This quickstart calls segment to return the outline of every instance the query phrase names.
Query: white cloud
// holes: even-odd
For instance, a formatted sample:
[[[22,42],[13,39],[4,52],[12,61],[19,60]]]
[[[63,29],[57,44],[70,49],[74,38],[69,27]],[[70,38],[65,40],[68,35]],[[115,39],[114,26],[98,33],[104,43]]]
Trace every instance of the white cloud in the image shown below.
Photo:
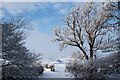
[[[10,14],[14,15],[23,14],[24,12],[28,12],[31,13],[40,9],[44,9],[50,7],[49,4],[50,3],[45,2],[47,3],[44,3],[40,2],[42,3],[38,2],[39,3],[35,2],[37,3],[33,2],[5,2],[4,1],[3,6]]]
[[[49,23],[53,21],[54,19],[54,17],[50,16],[52,17],[47,17],[43,18],[42,22],[45,23]]]
[[[57,12],[60,14],[66,14],[67,13],[67,9],[61,9]]]
[[[59,9],[63,7],[64,6],[60,3],[53,3],[53,8],[55,9]]]
[[[55,43],[51,41],[53,38],[53,36],[49,34],[42,33],[38,27],[38,26],[35,22],[35,26],[37,26],[33,28],[35,29],[29,33],[31,34],[29,34],[27,39],[26,40],[26,46],[32,51],[41,52],[43,54],[43,58],[58,58],[60,56],[66,56],[64,57],[69,56],[71,56],[71,54],[74,50],[78,50],[76,48],[72,47],[73,48],[69,47],[66,49],[67,50],[61,51],[60,52],[59,47],[58,43]]]
[[[38,2],[34,3],[38,6],[36,7],[40,9],[44,9],[50,7],[51,7],[50,4],[51,3],[45,2]]]
[[[14,3],[6,2],[8,3],[3,3],[3,7],[10,13],[13,15],[16,15],[21,14],[25,12],[31,12],[37,10],[37,8],[34,3],[31,3],[27,2],[29,3],[17,2],[12,2]]]
[[[22,14],[26,12],[31,13],[40,9],[41,10],[47,10],[48,8],[52,8],[56,10],[59,14],[65,14],[66,13],[66,9],[70,7],[69,6],[68,3],[60,3],[52,2],[54,3],[44,2],[35,2],[37,3],[33,2],[5,2],[4,1],[3,6],[11,15],[15,15]]]
[[[57,3],[52,3],[54,9],[58,11],[57,13],[60,14],[65,14],[67,12],[67,8],[70,8],[70,3],[68,6],[68,3],[59,3],[55,2]]]

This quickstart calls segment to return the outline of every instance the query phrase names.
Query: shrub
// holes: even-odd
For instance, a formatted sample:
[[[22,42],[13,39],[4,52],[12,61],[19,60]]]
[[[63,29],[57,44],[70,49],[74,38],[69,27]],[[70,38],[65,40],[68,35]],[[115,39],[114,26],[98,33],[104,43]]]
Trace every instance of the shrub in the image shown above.
[[[2,74],[3,72],[2,76],[3,80],[11,77],[12,78],[16,79],[17,78],[36,78],[40,75],[41,75],[44,70],[42,66],[40,65],[38,65],[34,66],[36,65],[24,66],[11,65],[4,67],[3,67],[2,71],[3,70]]]
[[[66,69],[73,74],[75,78],[88,79],[104,79],[106,75],[115,73],[119,73],[120,71],[118,66],[120,66],[120,54],[118,53],[111,53],[111,54],[105,57],[99,59],[87,61],[83,63],[78,62],[74,62],[68,63],[66,65]]]

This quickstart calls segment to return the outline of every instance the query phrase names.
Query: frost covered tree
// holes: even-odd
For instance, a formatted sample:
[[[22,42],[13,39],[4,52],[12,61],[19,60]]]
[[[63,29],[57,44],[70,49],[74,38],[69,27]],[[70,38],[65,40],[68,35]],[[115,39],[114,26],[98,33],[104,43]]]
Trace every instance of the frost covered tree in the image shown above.
[[[1,21],[2,27],[2,57],[4,60],[3,65],[2,63],[3,73],[3,78],[10,77],[18,77],[18,78],[22,77],[27,78],[31,78],[39,76],[43,71],[43,69],[41,65],[34,65],[34,62],[38,60],[40,57],[40,55],[32,52],[26,48],[25,43],[24,41],[26,37],[25,34],[25,29],[30,29],[28,28],[29,24],[27,19],[22,17],[12,17],[8,19],[6,18],[7,19],[2,19],[2,23]]]
[[[116,36],[117,32],[118,24],[116,23],[117,21],[117,12],[118,10],[117,3],[113,2],[105,2],[101,3],[89,2],[91,3],[87,3],[81,6],[75,7],[65,16],[65,19],[62,19],[65,24],[65,27],[61,29],[60,27],[56,27],[54,30],[55,37],[54,41],[59,42],[60,44],[60,48],[61,50],[67,47],[68,46],[74,46],[78,48],[79,48],[81,54],[83,54],[82,59],[85,57],[87,60],[92,59],[93,59],[94,55],[99,51],[108,51],[106,52],[115,51],[116,49],[116,41],[115,41],[118,36]]]
[[[119,69],[120,63],[120,59],[119,49],[117,46],[117,44],[119,44],[118,30],[119,28],[119,22],[118,20],[120,19],[117,15],[119,9],[118,8],[118,3],[116,2],[112,2],[98,3],[90,2],[92,3],[87,3],[84,5],[77,7],[73,8],[69,14],[65,16],[67,17],[64,19],[63,20],[66,25],[66,27],[61,29],[60,27],[56,28],[55,28],[54,32],[56,36],[55,41],[59,42],[60,44],[61,49],[65,48],[68,46],[73,46],[78,47],[80,51],[76,52],[75,51],[72,55],[75,59],[75,61],[69,62],[66,65],[66,69],[73,74],[75,78],[86,80],[108,80],[110,79],[105,79],[106,75],[109,75],[114,73],[119,74],[120,70]],[[99,58],[95,60],[90,60],[88,59],[93,59],[93,57],[98,51],[108,52],[110,53],[111,51],[115,52],[105,57]],[[85,61],[85,60],[80,62],[79,60],[83,59],[84,57],[90,61]]]
[[[2,21],[2,57],[3,59],[12,61],[14,63],[18,63],[19,61],[23,62],[20,60],[23,60],[23,58],[27,60],[29,57],[28,58],[29,52],[28,54],[29,50],[23,45],[26,44],[22,41],[25,39],[24,32],[21,30],[24,28],[26,28],[26,24],[27,24],[24,19],[25,18],[18,18],[14,19],[12,18],[7,21]]]

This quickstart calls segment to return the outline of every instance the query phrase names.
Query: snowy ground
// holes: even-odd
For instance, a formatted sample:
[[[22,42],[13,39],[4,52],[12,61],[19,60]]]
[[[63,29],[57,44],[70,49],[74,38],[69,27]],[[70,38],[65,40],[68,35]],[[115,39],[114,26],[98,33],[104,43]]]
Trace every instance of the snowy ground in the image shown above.
[[[49,69],[45,69],[45,70],[41,76],[39,77],[42,78],[73,78],[73,76],[69,73],[65,73],[65,64],[55,64],[55,72],[51,72]]]

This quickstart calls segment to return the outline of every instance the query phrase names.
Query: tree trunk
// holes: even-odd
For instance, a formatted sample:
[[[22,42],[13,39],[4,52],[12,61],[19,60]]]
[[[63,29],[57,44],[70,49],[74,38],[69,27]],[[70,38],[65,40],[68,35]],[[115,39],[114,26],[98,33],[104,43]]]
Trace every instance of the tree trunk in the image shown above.
[[[90,45],[90,59],[93,59],[93,47],[94,46]]]
[[[83,55],[82,60],[85,56],[86,60],[89,60],[87,53],[79,46],[78,46],[81,51],[83,52],[84,56]]]
[[[120,0],[118,3],[118,8],[120,11]]]

